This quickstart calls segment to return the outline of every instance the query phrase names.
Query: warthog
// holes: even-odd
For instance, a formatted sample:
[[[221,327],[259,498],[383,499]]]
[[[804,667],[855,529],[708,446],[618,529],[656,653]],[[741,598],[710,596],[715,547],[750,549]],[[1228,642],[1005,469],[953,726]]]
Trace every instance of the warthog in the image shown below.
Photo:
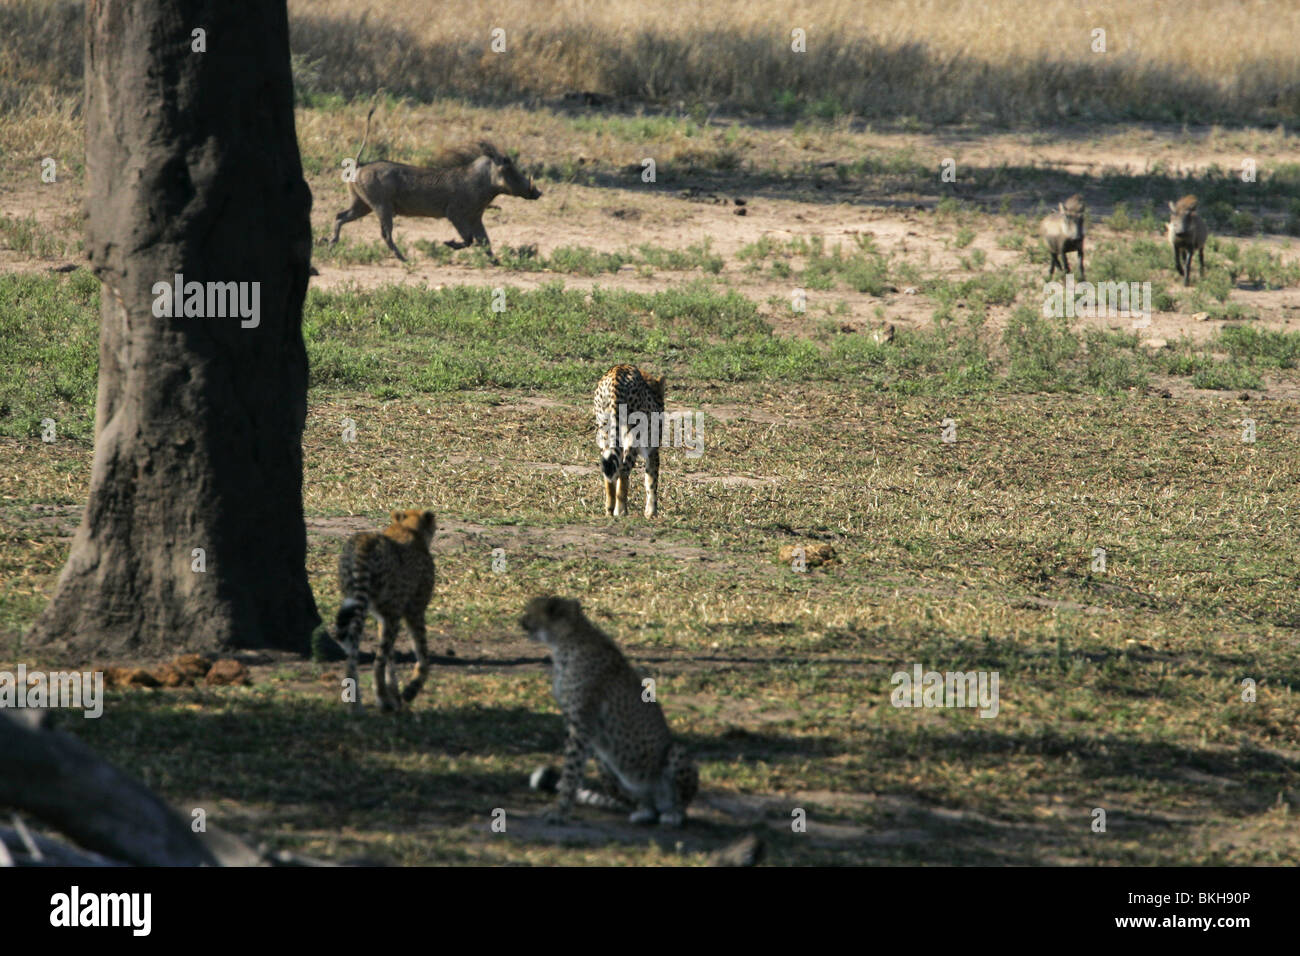
[[[382,238],[399,260],[406,260],[392,240],[393,216],[398,215],[449,219],[463,241],[447,240],[446,244],[454,249],[470,246],[476,241],[491,253],[490,242],[483,225],[482,214],[496,196],[504,194],[531,200],[539,199],[542,194],[508,156],[504,155],[490,142],[482,141],[476,145],[447,151],[429,168],[384,161],[378,161],[358,166],[355,178],[348,184],[353,200],[351,207],[337,214],[331,244],[337,243],[342,225],[375,211],[379,219]],[[365,136],[357,155],[358,165],[368,137],[369,117]]]
[[[1062,203],[1058,203],[1058,212],[1049,215],[1042,220],[1040,230],[1051,256],[1050,280],[1058,266],[1066,273],[1070,272],[1067,253],[1075,251],[1078,255],[1079,279],[1085,282],[1084,255],[1084,225],[1085,207],[1082,195],[1075,194]]]
[[[1167,237],[1173,249],[1177,274],[1183,276],[1185,286],[1190,284],[1190,270],[1193,253],[1198,254],[1200,269],[1200,278],[1204,279],[1204,246],[1208,237],[1208,226],[1197,214],[1198,200],[1194,195],[1187,195],[1176,203],[1168,202],[1171,214],[1167,229]]]

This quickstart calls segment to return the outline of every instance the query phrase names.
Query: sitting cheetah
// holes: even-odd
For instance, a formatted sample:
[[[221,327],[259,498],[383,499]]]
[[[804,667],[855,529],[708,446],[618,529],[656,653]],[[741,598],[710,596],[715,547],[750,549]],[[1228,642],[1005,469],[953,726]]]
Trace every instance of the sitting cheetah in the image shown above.
[[[630,474],[640,452],[645,458],[645,517],[654,517],[657,512],[657,489],[659,460],[660,430],[663,423],[665,383],[663,377],[653,377],[632,365],[617,365],[609,370],[599,382],[593,399],[597,424],[597,436],[605,485],[605,510],[608,515],[621,516],[627,512],[627,496]]]
[[[698,790],[698,772],[682,745],[673,741],[659,703],[644,700],[641,679],[611,639],[588,621],[577,600],[554,597],[537,597],[528,604],[519,622],[531,637],[547,645],[553,657],[553,691],[565,718],[568,730],[563,767],[558,784],[559,800],[547,816],[549,823],[562,821],[576,802],[609,807],[634,808],[630,822],[682,826],[686,808]],[[588,756],[596,756],[603,784],[597,792],[579,787]]]
[[[339,586],[344,599],[337,616],[335,638],[348,654],[347,675],[357,690],[357,656],[368,611],[380,621],[381,648],[375,659],[374,677],[376,701],[383,710],[396,710],[419,694],[428,670],[424,615],[435,586],[435,566],[430,551],[437,525],[433,511],[393,510],[393,523],[381,533],[359,533],[346,540],[339,562]],[[412,680],[399,692],[395,666],[389,664],[401,619],[407,621],[418,659]],[[359,706],[359,693],[353,702]]]

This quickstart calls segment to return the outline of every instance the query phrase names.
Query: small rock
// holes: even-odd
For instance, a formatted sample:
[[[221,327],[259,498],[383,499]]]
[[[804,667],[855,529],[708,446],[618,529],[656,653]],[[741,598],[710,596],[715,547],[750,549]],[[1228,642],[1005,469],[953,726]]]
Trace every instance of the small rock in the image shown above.
[[[748,211],[747,207],[738,207],[733,209],[733,213],[738,216],[746,216]]]
[[[1251,401],[1251,396],[1248,392],[1244,392],[1239,395],[1239,401]]]
[[[1208,312],[1197,312],[1192,317],[1195,321],[1200,322],[1207,321],[1210,317]]]
[[[1141,340],[1140,344],[1144,347],[1153,350],[1158,350],[1166,347],[1168,343],[1164,338],[1150,338]]]
[[[746,206],[747,200],[743,198],[739,197],[734,197],[733,201],[736,206]]]
[[[456,657],[456,652],[453,647],[448,647],[444,652],[444,656],[449,657]]]
[[[803,549],[804,563],[809,567],[818,566],[835,560],[836,555],[832,546],[823,542],[807,542],[794,545],[785,545],[780,548],[778,554],[781,563],[789,565],[793,562],[797,549]]]
[[[902,290],[902,294],[907,295],[914,295],[918,294],[918,289],[915,287],[907,286]]]
[[[76,264],[69,263],[55,267],[51,267],[49,271],[56,273],[70,273],[75,271],[78,267]]]
[[[215,662],[207,673],[205,683],[209,686],[244,686],[252,683],[247,669],[243,663],[232,659],[223,659]]]
[[[112,666],[103,668],[106,686],[111,689],[116,688],[141,687],[159,687],[159,682],[155,676],[146,669],[138,667],[129,667]]]
[[[173,660],[169,666],[178,672],[187,684],[193,684],[205,676],[212,666],[212,661],[198,654],[188,654],[180,656]]]

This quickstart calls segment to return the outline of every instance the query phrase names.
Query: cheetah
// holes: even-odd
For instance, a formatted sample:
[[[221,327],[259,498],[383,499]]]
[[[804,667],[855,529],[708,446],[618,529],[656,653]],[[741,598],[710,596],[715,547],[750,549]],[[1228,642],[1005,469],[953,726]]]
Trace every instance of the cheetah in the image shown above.
[[[424,616],[435,587],[435,565],[430,551],[437,524],[434,512],[415,509],[392,511],[393,523],[381,533],[359,533],[346,540],[339,561],[339,584],[343,599],[336,621],[335,639],[348,654],[347,675],[352,681],[352,690],[357,691],[357,659],[367,612],[379,619],[381,646],[375,659],[374,682],[377,704],[384,710],[400,710],[403,702],[410,703],[422,688],[428,673],[428,657]],[[406,621],[414,643],[417,661],[412,680],[399,692],[396,668],[390,661],[401,620]],[[359,695],[354,695],[353,702],[359,708]]]
[[[594,398],[594,408],[597,424],[597,441],[601,451],[601,465],[604,478],[606,515],[621,516],[627,513],[627,496],[630,474],[639,454],[645,458],[645,517],[650,518],[656,516],[659,461],[660,430],[663,423],[665,384],[664,377],[654,377],[633,365],[617,365],[609,370],[598,383]]]
[[[521,626],[534,639],[546,644],[553,657],[553,691],[565,718],[568,732],[558,787],[559,799],[546,816],[548,822],[563,822],[575,802],[611,808],[634,809],[629,818],[633,824],[683,825],[686,807],[698,791],[698,771],[681,744],[673,740],[658,702],[645,700],[641,679],[611,638],[595,627],[585,616],[578,600],[549,596],[532,599],[520,619]],[[587,757],[596,757],[602,783],[596,791],[580,787]]]

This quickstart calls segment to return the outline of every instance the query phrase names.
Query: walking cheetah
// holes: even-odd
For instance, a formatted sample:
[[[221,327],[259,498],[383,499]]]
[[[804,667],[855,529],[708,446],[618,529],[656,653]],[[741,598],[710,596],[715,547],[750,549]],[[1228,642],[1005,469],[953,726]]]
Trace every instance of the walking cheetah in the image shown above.
[[[663,377],[654,377],[631,365],[617,365],[609,370],[598,383],[594,398],[598,444],[601,450],[601,463],[605,486],[605,510],[608,515],[621,516],[627,513],[627,496],[630,473],[640,453],[645,459],[646,518],[654,517],[657,512],[657,490],[659,461],[660,429],[663,423],[665,383]]]
[[[628,819],[637,825],[657,821],[666,826],[682,826],[686,807],[698,791],[698,771],[681,744],[673,741],[659,703],[645,700],[641,679],[611,639],[588,621],[577,600],[554,597],[538,597],[529,602],[519,622],[530,637],[547,645],[553,657],[553,691],[566,720],[568,732],[556,806],[546,815],[549,822],[561,822],[576,802],[608,807],[635,808]],[[600,768],[601,786],[595,791],[580,787],[587,757],[594,756]]]
[[[376,701],[383,710],[399,710],[403,702],[411,702],[425,683],[428,667],[424,615],[435,586],[435,566],[430,551],[437,525],[433,511],[393,510],[393,523],[381,533],[359,533],[348,539],[339,558],[339,586],[344,600],[337,615],[335,638],[348,654],[347,676],[352,680],[354,692],[357,688],[357,659],[367,612],[379,619],[381,647],[375,659],[374,678]],[[412,680],[399,693],[396,667],[389,662],[401,621],[405,619],[414,643],[417,661]],[[353,703],[360,705],[359,693]]]

